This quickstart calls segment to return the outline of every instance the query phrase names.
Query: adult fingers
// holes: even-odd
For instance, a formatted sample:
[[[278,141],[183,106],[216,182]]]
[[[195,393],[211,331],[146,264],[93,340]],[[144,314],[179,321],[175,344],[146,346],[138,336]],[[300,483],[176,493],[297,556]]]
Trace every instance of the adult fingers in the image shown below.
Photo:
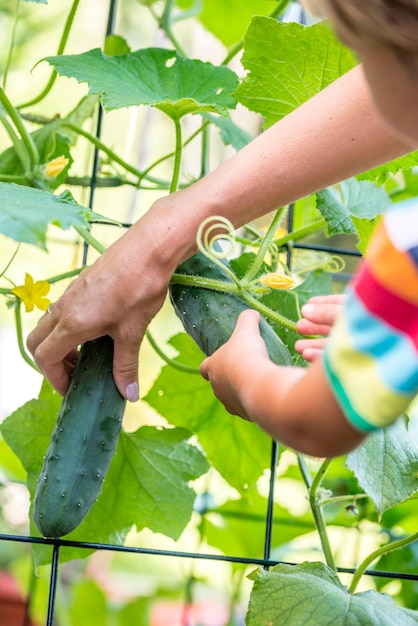
[[[138,368],[138,360],[140,341],[131,337],[121,337],[115,334],[114,340],[113,375],[116,385],[121,393],[128,401],[133,402],[137,401],[139,397]]]

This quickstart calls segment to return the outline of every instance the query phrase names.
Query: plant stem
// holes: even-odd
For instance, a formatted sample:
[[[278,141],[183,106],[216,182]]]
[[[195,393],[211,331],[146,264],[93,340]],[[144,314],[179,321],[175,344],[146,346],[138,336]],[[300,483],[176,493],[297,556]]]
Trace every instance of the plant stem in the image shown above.
[[[5,67],[3,79],[3,89],[6,89],[8,74],[10,69],[13,51],[16,37],[17,27],[19,19],[20,1],[21,0],[17,0],[16,7],[16,12],[13,24],[10,44]]]
[[[27,177],[23,175],[16,175],[0,174],[0,182],[12,183],[17,184],[26,185],[28,181]]]
[[[166,355],[162,349],[158,346],[149,330],[147,330],[145,334],[150,344],[157,354],[169,365],[181,371],[192,374],[200,374],[199,368],[194,367],[184,364],[180,362],[175,359],[171,359],[168,355]]]
[[[278,324],[284,328],[293,332],[297,332],[296,327],[296,323],[283,316],[279,313],[271,309],[252,296],[246,291],[240,291],[239,296],[244,302],[264,316],[268,318],[272,321]]]
[[[173,0],[166,0],[166,3],[161,18],[157,20],[160,27],[165,33],[168,38],[173,45],[176,50],[181,56],[185,56],[184,52],[174,35],[171,28],[172,21],[172,12],[174,3]]]
[[[360,499],[366,498],[370,497],[365,493],[361,493],[357,494],[350,494],[339,496],[334,496],[329,498],[325,498],[321,500],[322,507],[329,504],[334,504],[346,502],[355,502]]]
[[[285,209],[281,207],[276,213],[270,224],[268,229],[257,252],[257,254],[253,262],[245,275],[243,280],[244,284],[251,282],[257,274],[271,245],[279,223],[282,218]]]
[[[8,98],[2,87],[0,87],[0,102],[4,107],[10,118],[13,122],[26,148],[31,166],[39,164],[39,154],[36,145],[17,111]]]
[[[84,240],[88,244],[101,254],[106,250],[106,247],[97,240],[93,236],[89,230],[83,227],[79,226],[73,226],[78,233]]]
[[[203,276],[174,273],[171,278],[171,284],[180,284],[198,287],[221,292],[236,295],[241,292],[239,286],[232,282],[202,277]]]
[[[0,107],[0,120],[12,142],[17,155],[22,165],[23,170],[26,171],[30,170],[31,165],[29,156],[15,130],[4,113],[2,107]],[[26,180],[25,176],[2,174],[0,179],[5,182],[17,182],[18,179]]]
[[[322,464],[313,481],[305,460],[304,456],[298,453],[298,463],[304,481],[309,493],[309,500],[316,528],[320,538],[322,548],[327,565],[334,571],[336,571],[336,567],[330,544],[325,521],[322,514],[321,505],[318,500],[317,493],[319,487],[332,459],[326,459]]]
[[[21,242],[19,242],[16,247],[15,251],[12,254],[9,260],[6,264],[6,265],[0,273],[0,277],[3,277],[13,262],[17,255],[21,246]]]
[[[252,308],[258,311],[259,313],[285,328],[296,333],[296,324],[292,321],[269,308],[254,297],[240,285],[229,281],[222,281],[208,278],[204,278],[196,275],[190,275],[174,273],[171,278],[172,284],[181,284],[204,288],[237,296]]]
[[[370,554],[361,564],[357,569],[354,575],[349,589],[349,593],[354,593],[360,579],[367,569],[370,564],[378,558],[392,551],[406,546],[418,540],[418,531],[409,536],[397,541],[392,542],[386,545],[381,547]]]
[[[307,225],[295,230],[290,232],[283,236],[273,241],[273,243],[279,247],[286,245],[287,243],[297,241],[317,232],[321,231],[327,224],[326,219],[319,219]]]
[[[182,150],[182,134],[181,123],[179,119],[174,119],[175,129],[175,145],[174,162],[172,178],[169,193],[173,193],[177,189],[178,185],[180,170]]]
[[[66,127],[85,138],[90,142],[98,149],[105,153],[108,156],[115,162],[122,166],[125,169],[139,178],[139,179],[143,177],[143,174],[136,168],[117,155],[114,151],[105,144],[98,138],[75,124],[71,122],[65,122],[62,127]]]
[[[65,24],[64,28],[58,48],[57,55],[63,54],[71,31],[75,16],[80,0],[74,0]],[[38,103],[46,97],[46,96],[51,90],[57,77],[57,71],[53,70],[49,79],[45,87],[39,94],[31,100],[19,106],[19,109],[28,107]]]
[[[23,339],[23,335],[21,315],[21,301],[16,297],[15,310],[15,321],[17,336],[19,350],[22,357],[27,364],[40,374],[41,372],[36,364],[27,353],[25,347]]]

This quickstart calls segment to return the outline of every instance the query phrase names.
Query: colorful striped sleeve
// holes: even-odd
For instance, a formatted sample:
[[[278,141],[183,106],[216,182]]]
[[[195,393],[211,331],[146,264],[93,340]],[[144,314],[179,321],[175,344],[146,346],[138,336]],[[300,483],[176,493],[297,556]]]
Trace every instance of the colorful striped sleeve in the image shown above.
[[[389,425],[401,415],[418,392],[418,199],[400,204],[383,217],[357,274],[347,290],[348,296],[346,304],[333,329],[323,357],[325,370],[333,392],[348,420],[361,431],[371,431]]]

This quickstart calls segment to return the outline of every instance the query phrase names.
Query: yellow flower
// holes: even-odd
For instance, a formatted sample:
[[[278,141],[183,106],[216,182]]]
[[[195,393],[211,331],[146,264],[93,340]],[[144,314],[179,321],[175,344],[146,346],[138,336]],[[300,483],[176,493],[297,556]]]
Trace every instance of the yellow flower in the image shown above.
[[[260,282],[271,288],[276,289],[281,289],[283,290],[291,288],[295,286],[295,282],[293,278],[289,276],[275,272],[266,274],[266,275],[260,278]]]
[[[47,309],[50,304],[50,300],[45,297],[48,293],[50,289],[50,284],[46,281],[40,281],[34,282],[33,278],[29,273],[25,273],[25,284],[14,288],[10,291],[21,299],[25,306],[26,312],[31,312],[36,307],[43,311],[47,310]]]
[[[45,173],[48,178],[53,178],[59,175],[65,168],[69,164],[69,159],[62,155],[57,157],[49,162],[45,165]]]

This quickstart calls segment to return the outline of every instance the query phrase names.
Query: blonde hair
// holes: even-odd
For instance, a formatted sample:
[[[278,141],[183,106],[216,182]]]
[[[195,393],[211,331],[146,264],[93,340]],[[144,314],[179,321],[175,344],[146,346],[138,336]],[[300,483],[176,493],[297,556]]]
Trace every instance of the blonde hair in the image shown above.
[[[314,15],[322,17],[328,17],[336,28],[343,40],[346,33],[348,40],[357,37],[394,48],[402,52],[418,52],[418,0],[302,0],[302,4]]]

